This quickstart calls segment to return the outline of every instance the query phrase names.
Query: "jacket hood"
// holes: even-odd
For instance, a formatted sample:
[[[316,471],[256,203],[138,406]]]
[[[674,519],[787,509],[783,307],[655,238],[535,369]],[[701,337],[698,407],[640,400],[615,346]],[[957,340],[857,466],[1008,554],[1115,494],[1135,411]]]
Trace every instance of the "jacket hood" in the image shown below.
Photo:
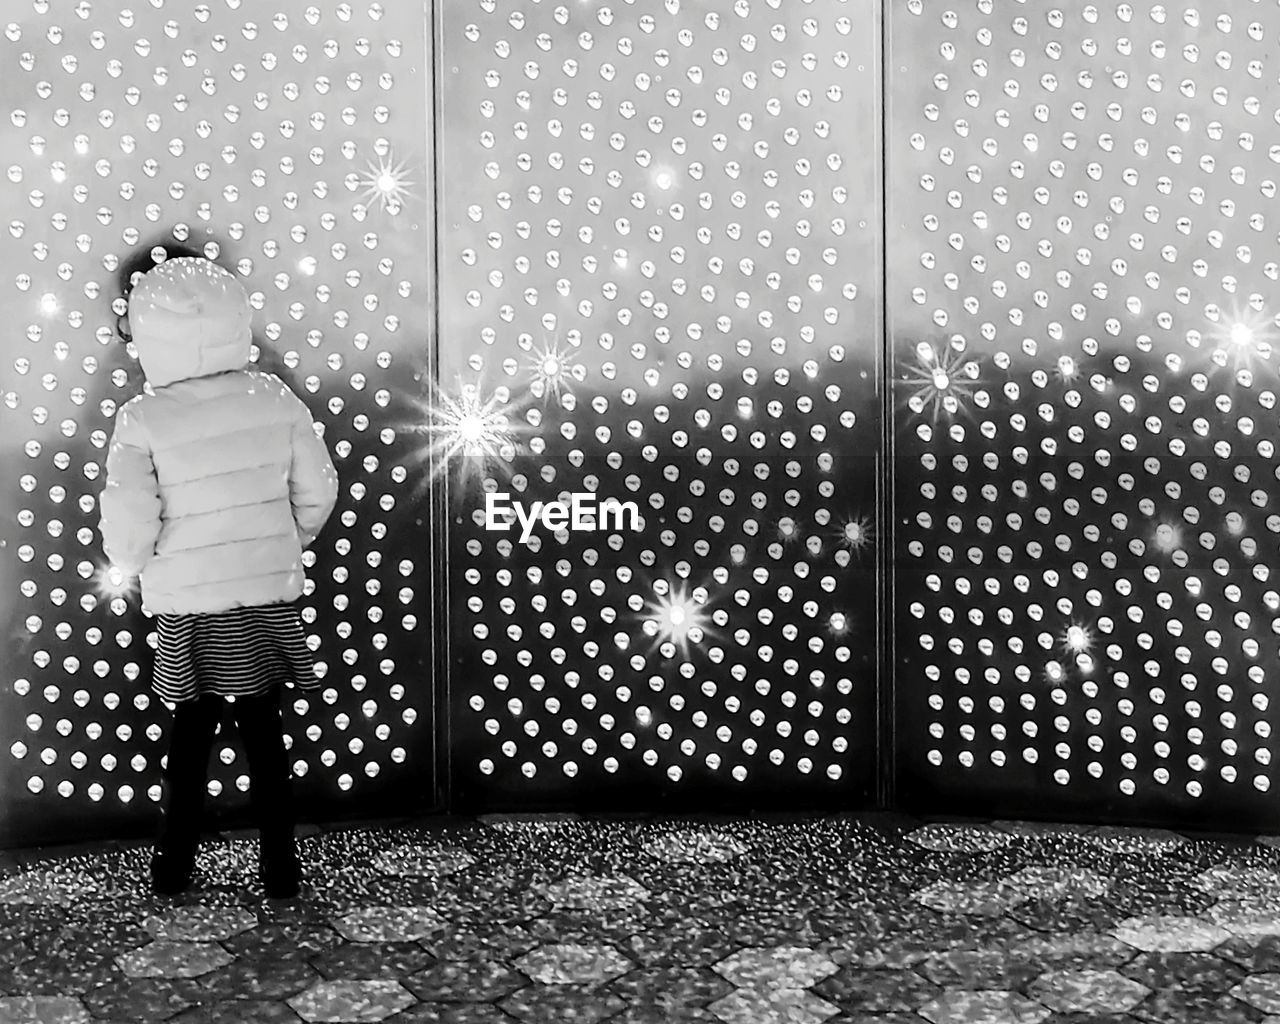
[[[207,259],[195,257],[169,258],[145,274],[132,290],[127,307],[130,329],[138,358],[149,384],[154,388],[180,381],[244,368],[250,360],[252,311],[246,290],[232,274]]]

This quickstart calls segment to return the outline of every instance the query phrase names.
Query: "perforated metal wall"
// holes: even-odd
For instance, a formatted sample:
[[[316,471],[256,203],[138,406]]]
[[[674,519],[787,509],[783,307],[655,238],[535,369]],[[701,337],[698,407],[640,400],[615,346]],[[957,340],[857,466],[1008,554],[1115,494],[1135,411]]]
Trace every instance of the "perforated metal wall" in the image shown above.
[[[335,813],[391,795],[402,805],[433,792],[429,533],[421,523],[419,444],[396,424],[413,421],[429,354],[431,218],[427,20],[420,5],[396,3],[138,3],[36,3],[9,6],[2,55],[4,214],[0,314],[7,331],[0,382],[0,620],[5,624],[0,666],[0,805],[5,833],[31,839],[63,829],[102,834],[153,818],[168,713],[148,695],[153,630],[134,592],[107,578],[96,528],[102,466],[116,408],[142,387],[137,360],[114,338],[118,263],[140,247],[177,240],[203,250],[243,276],[257,309],[258,363],[285,376],[324,425],[342,479],[338,509],[314,550],[304,616],[331,686],[287,709],[288,740],[303,802]],[[215,807],[236,809],[248,782],[237,743],[221,742],[211,784]]]
[[[1276,52],[1280,15],[1274,4],[1053,4],[898,0],[892,3],[887,141],[891,168],[888,291],[896,392],[898,792],[911,805],[1245,825],[1273,817],[1272,723],[1280,601],[1271,572],[1280,524],[1274,501],[1276,283],[1280,273],[1276,215]]]
[[[450,534],[452,770],[462,804],[599,806],[866,801],[874,780],[877,612],[873,547],[880,434],[879,21],[874,5],[838,0],[563,4],[485,0],[444,5],[442,32],[441,380],[446,421],[469,424],[470,474],[452,483]],[[527,503],[577,491],[639,504],[640,529],[593,533],[535,531],[530,545],[482,526],[485,488]]]
[[[166,714],[146,697],[150,625],[103,574],[94,507],[113,410],[141,385],[135,360],[112,337],[116,259],[176,233],[241,271],[260,306],[261,362],[287,375],[325,424],[344,479],[338,513],[317,548],[307,615],[333,687],[289,718],[295,762],[310,800],[328,805],[434,791],[434,709],[444,704],[455,807],[865,803],[876,785],[877,718],[893,678],[897,794],[906,807],[1239,824],[1268,817],[1277,622],[1273,333],[1277,279],[1275,50],[1280,12],[1256,1],[1217,8],[888,0],[887,98],[880,95],[881,12],[854,0],[617,3],[466,0],[437,7],[293,3],[58,7],[39,0],[6,26],[2,313],[12,327],[0,376],[0,613],[6,626],[0,692],[5,828],[149,819]],[[482,522],[487,491],[529,503],[579,491],[638,504],[638,528],[596,533],[490,533]],[[246,780],[234,744],[225,744],[212,787],[231,808]],[[435,530],[448,527],[448,581],[429,572]],[[876,549],[892,517],[891,579],[876,579]],[[432,470],[448,492],[447,523],[433,522]],[[439,37],[436,118],[427,63],[431,33]],[[880,635],[879,597],[892,597],[892,643]],[[432,699],[433,639],[449,645]],[[881,421],[886,352],[893,422]],[[440,302],[430,295],[439,240]]]

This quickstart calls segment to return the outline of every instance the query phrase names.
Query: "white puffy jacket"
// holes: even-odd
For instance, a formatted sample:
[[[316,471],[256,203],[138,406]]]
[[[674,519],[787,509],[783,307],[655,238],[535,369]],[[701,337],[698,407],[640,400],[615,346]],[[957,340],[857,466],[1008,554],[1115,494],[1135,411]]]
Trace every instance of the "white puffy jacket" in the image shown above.
[[[106,462],[106,484],[99,503],[104,554],[124,573],[140,576],[143,607],[154,613],[198,613],[291,601],[301,595],[304,579],[301,554],[321,530],[337,501],[337,475],[307,407],[277,376],[249,368],[252,312],[244,289],[231,274],[207,260],[186,257],[167,260],[141,278],[129,298],[129,323],[149,388],[119,408]]]

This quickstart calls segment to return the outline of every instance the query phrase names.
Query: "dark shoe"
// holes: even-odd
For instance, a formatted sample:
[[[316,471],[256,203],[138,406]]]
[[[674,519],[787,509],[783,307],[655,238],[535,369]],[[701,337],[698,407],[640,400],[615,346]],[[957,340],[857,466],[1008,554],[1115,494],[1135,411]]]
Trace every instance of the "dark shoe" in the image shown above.
[[[192,859],[180,858],[172,854],[158,852],[153,855],[150,866],[151,880],[151,890],[158,895],[171,896],[179,894],[190,886],[194,871],[194,865]]]
[[[268,849],[260,847],[260,875],[267,897],[275,899],[292,899],[298,895],[301,881],[301,870],[293,841],[289,840],[289,844]]]

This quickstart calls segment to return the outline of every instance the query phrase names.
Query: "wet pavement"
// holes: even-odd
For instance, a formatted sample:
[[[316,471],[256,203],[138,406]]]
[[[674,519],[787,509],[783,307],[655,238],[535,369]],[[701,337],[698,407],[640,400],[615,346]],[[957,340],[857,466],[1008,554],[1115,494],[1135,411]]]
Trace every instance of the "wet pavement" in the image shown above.
[[[146,891],[147,846],[120,844],[0,854],[0,1022],[175,1022],[185,1024],[272,1024],[301,1021],[478,1024],[649,1024],[1068,1024],[1280,1022],[1280,841],[1268,838],[1211,839],[1163,831],[1016,823],[934,824],[871,816],[728,819],[625,819],[524,816],[307,830],[300,843],[308,884],[295,902],[265,901],[255,880],[257,844],[250,834],[210,838],[203,847],[195,887],[174,900]]]

